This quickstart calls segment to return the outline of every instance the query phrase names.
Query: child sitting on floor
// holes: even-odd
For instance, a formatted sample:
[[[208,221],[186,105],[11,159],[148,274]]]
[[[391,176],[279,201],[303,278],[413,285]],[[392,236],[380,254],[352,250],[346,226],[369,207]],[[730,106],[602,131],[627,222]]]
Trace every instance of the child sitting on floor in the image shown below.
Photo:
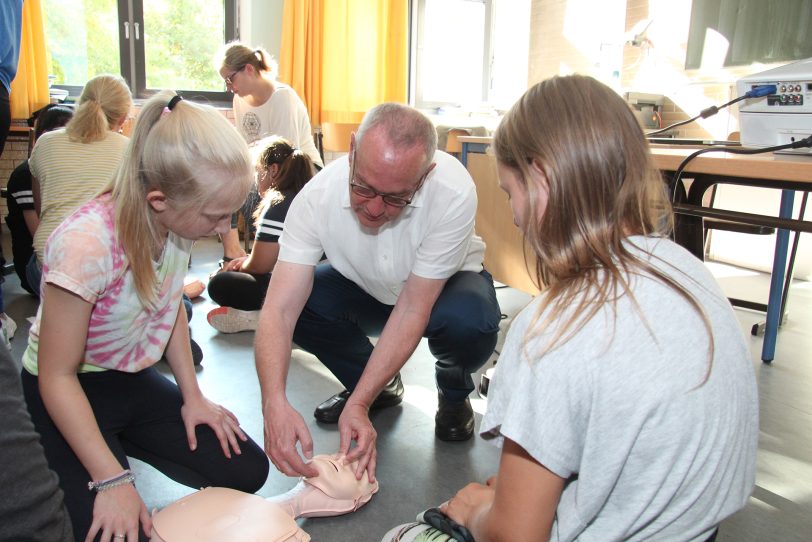
[[[486,484],[470,483],[445,504],[420,516],[425,521],[391,530],[383,540],[525,540],[666,540],[698,542],[713,540],[718,524],[745,505],[754,484],[758,423],[757,391],[748,348],[729,302],[704,264],[668,238],[672,215],[662,179],[652,160],[643,133],[627,104],[609,87],[589,77],[571,76],[545,80],[528,90],[503,118],[492,139],[500,186],[508,195],[514,219],[536,257],[533,267],[541,294],[514,318],[489,389],[487,410],[480,427],[481,436],[502,446],[498,472]]]
[[[180,483],[193,487],[220,486],[252,493],[266,481],[270,464],[263,450],[243,432],[234,413],[204,397],[195,374],[182,293],[193,240],[229,229],[231,214],[243,203],[253,181],[247,144],[223,116],[213,108],[183,101],[175,93],[162,92],[145,103],[116,175],[102,194],[83,204],[54,230],[43,251],[42,299],[23,359],[22,383],[29,412],[42,441],[49,467],[58,474],[76,540],[146,540],[151,530],[151,518],[137,490],[127,457],[139,458]],[[176,381],[169,381],[154,366],[165,355]]]
[[[256,238],[250,255],[225,262],[222,271],[212,277],[208,286],[208,293],[212,300],[222,306],[209,312],[207,317],[210,324],[221,333],[232,333],[256,329],[259,313],[267,291],[271,273],[276,263],[279,250],[278,240],[283,231],[285,217],[293,199],[314,174],[313,164],[308,156],[294,147],[284,138],[273,136],[263,140],[264,146],[257,160],[258,191],[264,198],[255,213]]]

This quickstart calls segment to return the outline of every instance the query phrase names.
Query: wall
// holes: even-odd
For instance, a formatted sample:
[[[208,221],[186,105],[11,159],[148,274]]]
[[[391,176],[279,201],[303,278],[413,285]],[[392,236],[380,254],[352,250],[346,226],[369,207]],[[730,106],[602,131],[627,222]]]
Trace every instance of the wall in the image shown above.
[[[683,68],[692,0],[613,0],[605,2],[590,0],[533,0],[529,83],[534,83],[554,75],[577,72],[592,75],[620,91],[630,90],[666,95],[662,116],[664,125],[693,116],[706,107],[731,99],[736,80],[743,74],[758,70],[746,69],[732,70],[710,66],[687,73]],[[725,139],[729,133],[739,130],[734,109],[680,129],[678,136]],[[634,34],[646,27],[647,41],[636,47],[627,44]]]
[[[530,85],[552,76],[577,72],[592,75],[612,85],[619,83],[622,60],[622,48],[625,20],[626,0],[532,0],[531,11],[531,28],[528,75]]]
[[[240,2],[240,25],[241,41],[254,46],[260,46],[264,48],[278,60],[280,53],[284,0],[253,0]]]
[[[532,0],[529,85],[555,75],[577,72],[594,76],[620,91],[632,91],[661,94],[666,97],[662,114],[663,126],[692,117],[707,107],[727,102],[735,97],[735,83],[741,76],[769,69],[775,65],[757,65],[735,68],[722,68],[725,49],[723,44],[712,50],[699,70],[684,70],[692,0]],[[712,258],[768,272],[772,266],[774,236],[758,236],[715,232],[709,245]],[[741,208],[765,214],[777,214],[777,191],[764,189],[742,190],[726,187],[716,198],[717,206]],[[739,130],[738,110],[735,105],[714,116],[679,128],[677,136],[722,139]],[[812,280],[812,248],[805,235],[800,244],[795,276]],[[642,46],[632,46],[625,43],[647,26]],[[796,217],[799,204],[796,200]]]

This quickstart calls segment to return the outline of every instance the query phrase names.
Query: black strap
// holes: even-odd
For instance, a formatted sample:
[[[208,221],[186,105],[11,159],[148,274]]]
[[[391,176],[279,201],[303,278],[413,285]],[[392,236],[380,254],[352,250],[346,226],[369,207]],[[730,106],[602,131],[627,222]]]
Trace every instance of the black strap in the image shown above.
[[[176,96],[172,97],[170,101],[168,102],[167,107],[170,111],[172,111],[178,102],[182,100],[182,97],[179,95],[174,95]]]
[[[473,537],[470,532],[463,526],[457,523],[437,508],[432,508],[423,512],[418,518],[421,521],[430,525],[436,529],[452,537],[459,542],[475,542]]]

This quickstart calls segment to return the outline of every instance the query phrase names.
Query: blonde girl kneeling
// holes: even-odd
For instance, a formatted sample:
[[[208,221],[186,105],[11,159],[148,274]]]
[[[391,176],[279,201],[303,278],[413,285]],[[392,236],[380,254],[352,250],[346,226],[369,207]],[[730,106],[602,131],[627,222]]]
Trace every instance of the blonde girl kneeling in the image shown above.
[[[215,109],[186,102],[166,91],[149,100],[143,107],[118,173],[105,192],[80,207],[55,230],[44,250],[42,301],[23,359],[22,377],[27,403],[51,468],[58,473],[77,540],[146,540],[152,524],[129,470],[128,456],[144,460],[176,481],[195,488],[213,485],[253,492],[261,488],[269,471],[264,451],[243,433],[234,414],[204,397],[196,381],[181,294],[193,240],[227,230],[231,214],[242,204],[253,180],[248,148],[234,128]],[[153,366],[164,353],[178,385],[168,381]]]

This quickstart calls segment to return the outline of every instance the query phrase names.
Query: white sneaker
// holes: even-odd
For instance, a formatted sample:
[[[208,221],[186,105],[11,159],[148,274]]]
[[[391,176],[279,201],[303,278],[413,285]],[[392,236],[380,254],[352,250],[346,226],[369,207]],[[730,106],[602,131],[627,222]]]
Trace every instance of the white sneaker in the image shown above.
[[[229,307],[219,307],[210,311],[207,315],[207,319],[210,325],[222,333],[234,333],[244,331],[252,331],[257,329],[258,322],[260,311],[245,311],[236,309]]]
[[[5,335],[9,340],[13,339],[15,333],[17,328],[16,322],[3,312],[0,316],[0,326],[2,326]]]

